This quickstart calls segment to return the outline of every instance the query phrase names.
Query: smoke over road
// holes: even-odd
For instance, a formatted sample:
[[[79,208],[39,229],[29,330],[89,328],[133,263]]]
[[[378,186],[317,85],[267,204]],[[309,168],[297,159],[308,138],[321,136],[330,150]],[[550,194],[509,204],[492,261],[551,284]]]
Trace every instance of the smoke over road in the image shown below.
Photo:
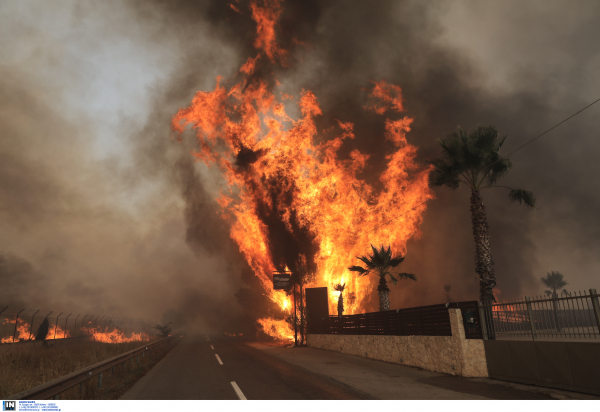
[[[0,71],[0,263],[1,301],[85,310],[127,312],[132,316],[159,319],[165,312],[232,330],[272,311],[228,230],[215,199],[224,183],[222,174],[194,160],[189,151],[198,149],[191,138],[178,144],[170,133],[171,117],[188,104],[197,90],[214,90],[216,76],[234,78],[248,57],[255,56],[255,24],[248,2],[232,2],[239,13],[226,2],[62,2],[49,6],[43,2],[0,5],[1,62]],[[507,137],[506,150],[511,150],[600,96],[600,86],[594,77],[600,68],[597,18],[600,6],[587,1],[571,7],[561,2],[461,4],[400,2],[282,1],[278,45],[289,52],[283,67],[259,60],[253,76],[273,73],[286,93],[297,96],[303,88],[314,92],[324,115],[314,119],[323,139],[336,121],[353,121],[355,139],[346,141],[338,153],[347,158],[354,149],[372,155],[361,177],[381,190],[378,178],[391,143],[384,138],[384,123],[364,109],[373,80],[401,86],[405,115],[415,118],[406,139],[418,149],[417,160],[423,163],[439,154],[435,140],[457,127],[472,128],[479,124],[494,124]],[[538,211],[532,212],[509,202],[503,189],[484,193],[501,298],[542,292],[540,278],[552,269],[562,271],[573,290],[595,287],[600,237],[595,211],[598,205],[597,108],[592,108],[512,157],[514,168],[505,180],[506,185],[532,190],[538,197]],[[419,237],[409,240],[402,270],[419,275],[419,281],[391,288],[392,308],[445,302],[444,284],[452,283],[451,296],[456,301],[477,298],[467,189],[438,189],[426,208]]]

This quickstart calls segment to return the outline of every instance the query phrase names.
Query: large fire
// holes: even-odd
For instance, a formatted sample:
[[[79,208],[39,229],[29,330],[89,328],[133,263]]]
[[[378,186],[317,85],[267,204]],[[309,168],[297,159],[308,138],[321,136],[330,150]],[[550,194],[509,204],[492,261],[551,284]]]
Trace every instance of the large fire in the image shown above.
[[[353,149],[346,160],[337,154],[339,149],[354,138],[354,123],[345,119],[338,120],[335,127],[322,131],[317,130],[314,119],[322,114],[316,94],[304,89],[296,99],[282,92],[279,80],[258,76],[256,69],[258,63],[288,66],[288,52],[276,44],[277,22],[282,10],[281,0],[250,0],[251,16],[258,25],[254,47],[259,51],[255,57],[249,57],[241,68],[238,80],[229,82],[217,77],[215,90],[197,92],[189,107],[180,109],[171,122],[173,129],[179,136],[189,126],[196,131],[200,149],[193,154],[196,158],[220,169],[227,183],[217,200],[222,210],[222,218],[231,224],[230,234],[265,289],[267,296],[285,312],[291,311],[293,305],[284,291],[273,291],[272,274],[286,265],[293,269],[312,264],[317,276],[309,286],[327,286],[331,292],[330,313],[336,313],[337,293],[332,289],[335,284],[346,283],[346,294],[354,298],[346,301],[346,314],[363,312],[377,281],[374,277],[359,277],[348,271],[348,267],[357,263],[356,257],[370,251],[370,245],[389,244],[395,252],[406,253],[406,242],[418,233],[425,202],[434,196],[428,187],[428,169],[418,165],[415,160],[417,149],[406,141],[413,118],[397,116],[404,110],[400,87],[381,81],[374,82],[365,109],[383,117],[387,112],[392,118],[381,118],[385,125],[385,137],[393,148],[385,157],[385,169],[379,177],[384,189],[377,192],[372,185],[358,177],[368,166],[369,154]],[[265,332],[279,339],[293,339],[293,330],[286,322],[273,319],[259,319]],[[302,247],[280,243],[283,230]],[[294,100],[300,114],[294,119],[288,113]],[[291,258],[289,253],[294,246],[298,249]],[[238,3],[231,12],[240,12]],[[324,139],[324,133],[335,138]]]

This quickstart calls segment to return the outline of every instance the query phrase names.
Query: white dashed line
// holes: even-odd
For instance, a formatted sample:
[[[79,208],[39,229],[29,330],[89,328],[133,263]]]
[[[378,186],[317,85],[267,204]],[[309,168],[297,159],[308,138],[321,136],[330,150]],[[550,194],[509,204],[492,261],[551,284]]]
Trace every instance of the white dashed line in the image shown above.
[[[214,349],[213,345],[209,345],[211,346],[211,350],[212,348],[214,351]]]
[[[240,400],[247,400],[247,399],[244,395],[235,381],[231,381],[233,382],[230,382],[237,395]]]
[[[215,356],[217,359],[220,365],[223,365],[223,363],[220,358],[218,354],[215,354]]]

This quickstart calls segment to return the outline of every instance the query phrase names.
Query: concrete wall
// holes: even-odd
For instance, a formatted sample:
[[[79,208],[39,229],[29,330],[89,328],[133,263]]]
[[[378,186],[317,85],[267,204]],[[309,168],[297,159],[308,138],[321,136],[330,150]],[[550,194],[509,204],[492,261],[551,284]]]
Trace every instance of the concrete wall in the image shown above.
[[[348,354],[421,368],[432,371],[467,377],[487,377],[488,373],[483,341],[475,339],[465,339],[462,315],[460,309],[452,307],[449,311],[452,332],[452,336],[403,336],[357,335],[313,334],[307,335],[307,345],[313,347],[336,351]]]

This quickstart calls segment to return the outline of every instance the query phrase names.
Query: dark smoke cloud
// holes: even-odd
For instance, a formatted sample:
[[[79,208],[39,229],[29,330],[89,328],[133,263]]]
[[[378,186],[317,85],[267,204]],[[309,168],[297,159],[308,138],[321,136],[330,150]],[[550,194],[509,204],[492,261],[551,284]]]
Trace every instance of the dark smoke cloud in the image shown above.
[[[273,311],[231,239],[214,200],[223,181],[218,172],[192,160],[195,139],[186,133],[179,144],[168,130],[171,116],[190,102],[196,90],[212,90],[217,76],[235,80],[240,65],[257,54],[253,46],[255,26],[243,1],[237,14],[226,1],[180,1],[162,1],[61,4],[52,10],[41,4],[26,14],[30,24],[12,25],[7,17],[15,14],[5,3],[0,8],[5,23],[1,38],[21,47],[0,47],[3,64],[0,68],[0,252],[0,279],[25,300],[45,299],[44,305],[158,319],[164,315],[192,321],[203,327],[233,330]],[[324,112],[316,121],[322,131],[339,120],[355,122],[356,140],[345,142],[342,155],[356,148],[374,154],[363,177],[375,185],[389,144],[383,138],[383,118],[363,110],[370,81],[383,79],[402,86],[406,113],[415,119],[408,140],[418,146],[421,162],[439,155],[435,140],[456,128],[493,123],[507,138],[508,151],[600,96],[598,82],[592,82],[599,65],[597,5],[584,1],[574,8],[560,2],[531,3],[493,2],[450,5],[445,2],[409,2],[285,1],[280,30],[286,35],[281,47],[290,50],[289,68],[275,68],[262,58],[257,71],[275,74],[286,92],[298,97],[301,88],[314,91]],[[502,189],[484,193],[501,298],[542,292],[540,278],[549,270],[561,270],[574,290],[593,287],[598,267],[599,228],[594,224],[599,203],[596,107],[512,156],[514,168],[503,183],[536,192],[540,206],[535,213],[510,203]],[[425,211],[421,237],[410,241],[403,270],[419,275],[418,283],[405,281],[392,290],[392,306],[401,307],[445,302],[444,284],[452,284],[450,295],[455,301],[477,298],[468,191],[441,188]],[[122,114],[109,118],[123,152],[98,158],[92,154],[115,141],[97,137],[100,123],[107,122],[107,106],[124,100]],[[87,87],[108,73],[113,74],[123,87]],[[44,284],[46,297],[24,293],[40,284]],[[140,70],[120,62],[146,61]],[[152,78],[142,85],[135,82],[145,75]]]

